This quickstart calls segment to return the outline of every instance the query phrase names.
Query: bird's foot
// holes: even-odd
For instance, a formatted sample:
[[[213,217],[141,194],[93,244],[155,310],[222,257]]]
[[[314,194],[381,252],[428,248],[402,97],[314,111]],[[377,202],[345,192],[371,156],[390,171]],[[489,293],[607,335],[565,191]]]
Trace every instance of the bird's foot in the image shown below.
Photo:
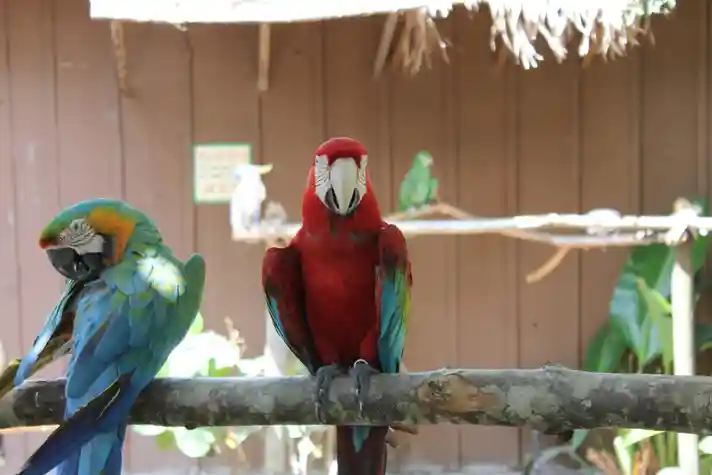
[[[343,369],[337,364],[332,364],[330,365],[320,367],[316,372],[315,412],[317,420],[323,424],[325,424],[325,418],[322,413],[322,409],[328,397],[330,386],[336,376],[338,376],[344,373]]]
[[[362,359],[358,359],[348,373],[351,377],[355,378],[356,384],[356,393],[359,406],[359,415],[363,417],[364,406],[370,387],[370,378],[374,375],[379,373],[379,371],[371,366],[368,362]]]

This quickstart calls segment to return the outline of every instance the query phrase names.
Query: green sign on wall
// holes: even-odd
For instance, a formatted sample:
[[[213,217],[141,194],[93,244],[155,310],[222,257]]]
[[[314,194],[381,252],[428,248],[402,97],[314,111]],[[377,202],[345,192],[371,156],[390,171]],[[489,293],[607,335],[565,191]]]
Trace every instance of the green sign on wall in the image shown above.
[[[194,173],[194,202],[198,204],[218,204],[229,203],[235,184],[233,174],[236,166],[251,163],[251,145],[247,143],[208,143],[204,144],[194,144],[193,149]]]

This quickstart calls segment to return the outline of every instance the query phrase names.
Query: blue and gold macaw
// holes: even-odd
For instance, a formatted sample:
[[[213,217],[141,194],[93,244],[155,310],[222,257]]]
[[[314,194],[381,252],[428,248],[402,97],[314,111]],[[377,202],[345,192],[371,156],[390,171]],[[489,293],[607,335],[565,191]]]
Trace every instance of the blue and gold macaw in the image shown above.
[[[42,231],[39,242],[57,271],[69,280],[68,289],[29,352],[19,364],[14,381],[17,386],[36,370],[48,352],[48,346],[64,339],[73,353],[67,371],[65,420],[26,462],[19,475],[43,475],[59,465],[57,475],[121,475],[122,449],[129,412],[137,396],[153,379],[177,344],[184,338],[200,307],[205,279],[205,263],[200,255],[194,254],[183,264],[165,244],[156,226],[145,214],[119,200],[93,199],[78,203],[60,212]]]

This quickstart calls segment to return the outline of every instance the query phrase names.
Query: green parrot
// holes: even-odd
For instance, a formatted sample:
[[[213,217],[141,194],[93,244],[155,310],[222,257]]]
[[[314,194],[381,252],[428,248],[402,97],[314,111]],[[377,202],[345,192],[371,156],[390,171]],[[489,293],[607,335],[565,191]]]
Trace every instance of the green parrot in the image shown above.
[[[428,151],[420,151],[415,156],[412,165],[401,184],[399,194],[399,211],[413,210],[431,203],[437,200],[437,195],[438,181],[432,174],[433,157]]]
[[[67,370],[65,392],[66,404],[65,419],[23,466],[20,475],[43,475],[59,465],[56,475],[121,475],[122,448],[130,410],[139,393],[152,381],[172,351],[185,336],[201,305],[205,279],[205,263],[200,255],[194,254],[183,264],[164,242],[155,224],[142,212],[119,200],[93,199],[79,203],[60,211],[41,233],[38,245],[47,252],[52,267],[69,280],[67,289],[28,353],[17,366],[13,384],[19,385],[47,359],[62,352],[55,348],[63,341],[64,352],[73,352]]]

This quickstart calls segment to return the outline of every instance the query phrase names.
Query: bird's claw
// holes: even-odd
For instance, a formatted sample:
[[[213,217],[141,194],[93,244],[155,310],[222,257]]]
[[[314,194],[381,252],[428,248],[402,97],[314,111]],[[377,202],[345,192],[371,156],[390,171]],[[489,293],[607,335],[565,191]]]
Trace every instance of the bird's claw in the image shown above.
[[[364,406],[370,387],[370,378],[374,375],[380,372],[362,359],[358,359],[348,373],[356,380],[356,393],[359,406],[359,416],[363,417]]]
[[[315,375],[316,379],[315,403],[315,413],[317,420],[323,424],[325,424],[325,418],[322,409],[328,398],[330,386],[335,377],[343,373],[342,368],[337,364],[333,364],[321,367],[317,370]]]

